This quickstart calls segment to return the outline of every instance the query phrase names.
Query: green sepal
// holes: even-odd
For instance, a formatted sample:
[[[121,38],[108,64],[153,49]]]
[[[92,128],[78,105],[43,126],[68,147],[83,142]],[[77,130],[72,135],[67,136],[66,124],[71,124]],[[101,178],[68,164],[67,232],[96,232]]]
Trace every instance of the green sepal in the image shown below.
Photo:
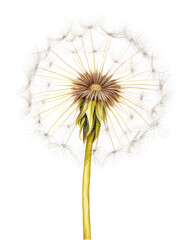
[[[86,140],[87,140],[89,128],[87,123],[86,123],[83,128],[83,142],[84,144]],[[86,122],[87,122],[87,121],[86,120]]]
[[[85,123],[86,119],[85,115],[84,117],[80,119],[79,127],[80,126],[79,133],[79,137],[81,140],[81,136],[82,128],[86,126],[83,125],[87,125]]]
[[[88,105],[88,107],[86,113],[88,121],[88,127],[89,129],[87,135],[88,135],[92,132],[94,125],[95,116],[93,115],[95,115],[94,112],[96,104],[96,101],[90,101]]]
[[[80,108],[80,112],[76,120],[76,125],[80,124],[79,123],[79,122],[86,112],[87,110],[88,105],[88,101],[87,100],[84,102],[79,104]]]
[[[98,138],[100,131],[101,124],[97,117],[96,116],[94,130],[95,134],[94,137],[94,141]]]
[[[96,109],[95,107],[97,117],[100,122],[103,122],[101,121],[105,122],[106,118],[106,112],[105,107],[103,102],[99,101],[98,101],[96,105]]]

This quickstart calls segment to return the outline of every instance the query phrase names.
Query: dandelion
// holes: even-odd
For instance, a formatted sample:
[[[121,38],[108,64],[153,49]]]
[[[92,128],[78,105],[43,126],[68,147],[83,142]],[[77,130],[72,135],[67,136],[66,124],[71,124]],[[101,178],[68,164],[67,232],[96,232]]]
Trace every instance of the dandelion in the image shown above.
[[[91,24],[75,23],[62,34],[57,37],[48,39],[48,47],[44,50],[40,51],[36,54],[35,62],[28,79],[25,89],[29,95],[28,104],[28,111],[36,120],[38,130],[48,141],[51,146],[58,147],[62,151],[66,151],[72,156],[78,156],[78,153],[73,153],[74,148],[78,150],[79,146],[85,148],[84,158],[82,206],[83,208],[83,236],[86,240],[91,239],[91,231],[89,207],[89,189],[91,170],[91,158],[101,161],[107,159],[119,153],[131,153],[152,131],[156,127],[160,124],[164,111],[165,102],[167,99],[165,75],[164,71],[158,71],[156,60],[154,53],[145,48],[143,43],[133,36],[125,26],[118,29],[113,30],[101,23]]]

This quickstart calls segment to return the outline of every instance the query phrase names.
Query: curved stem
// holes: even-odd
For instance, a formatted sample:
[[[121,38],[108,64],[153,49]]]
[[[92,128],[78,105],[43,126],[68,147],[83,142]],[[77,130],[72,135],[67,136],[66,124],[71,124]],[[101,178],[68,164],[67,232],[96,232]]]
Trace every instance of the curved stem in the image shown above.
[[[85,152],[84,165],[83,175],[82,194],[82,201],[83,219],[83,234],[84,240],[91,240],[91,227],[90,220],[89,201],[89,189],[90,183],[91,165],[91,161],[92,147],[94,139],[94,132],[92,132],[88,137],[87,139]]]

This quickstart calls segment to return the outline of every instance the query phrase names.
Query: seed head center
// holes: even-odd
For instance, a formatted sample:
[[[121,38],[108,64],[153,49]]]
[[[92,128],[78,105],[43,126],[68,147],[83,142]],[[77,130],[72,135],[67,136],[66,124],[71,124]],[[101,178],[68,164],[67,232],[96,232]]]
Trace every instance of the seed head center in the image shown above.
[[[93,84],[90,86],[90,90],[93,91],[98,91],[96,92],[101,91],[101,86],[98,84]]]

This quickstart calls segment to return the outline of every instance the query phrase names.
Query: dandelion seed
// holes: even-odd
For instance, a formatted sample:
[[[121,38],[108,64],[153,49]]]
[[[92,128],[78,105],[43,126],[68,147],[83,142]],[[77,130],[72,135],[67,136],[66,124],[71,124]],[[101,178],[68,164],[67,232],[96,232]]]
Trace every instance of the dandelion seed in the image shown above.
[[[28,98],[28,107],[32,116],[36,116],[36,122],[44,138],[47,139],[51,146],[76,158],[79,154],[80,150],[76,147],[86,143],[84,161],[83,186],[83,229],[84,239],[91,239],[91,231],[89,211],[89,192],[91,157],[96,161],[99,161],[112,158],[119,160],[118,154],[130,153],[148,137],[149,133],[159,127],[159,122],[163,112],[158,109],[165,106],[167,99],[167,95],[165,91],[165,79],[161,76],[156,64],[156,58],[151,54],[138,37],[134,37],[125,26],[115,30],[108,27],[103,24],[90,22],[88,23],[81,23],[67,29],[62,35],[57,38],[49,38],[48,45],[46,49],[42,51],[38,51],[37,60],[32,68],[25,90],[31,93]],[[103,157],[104,150],[108,157]]]

